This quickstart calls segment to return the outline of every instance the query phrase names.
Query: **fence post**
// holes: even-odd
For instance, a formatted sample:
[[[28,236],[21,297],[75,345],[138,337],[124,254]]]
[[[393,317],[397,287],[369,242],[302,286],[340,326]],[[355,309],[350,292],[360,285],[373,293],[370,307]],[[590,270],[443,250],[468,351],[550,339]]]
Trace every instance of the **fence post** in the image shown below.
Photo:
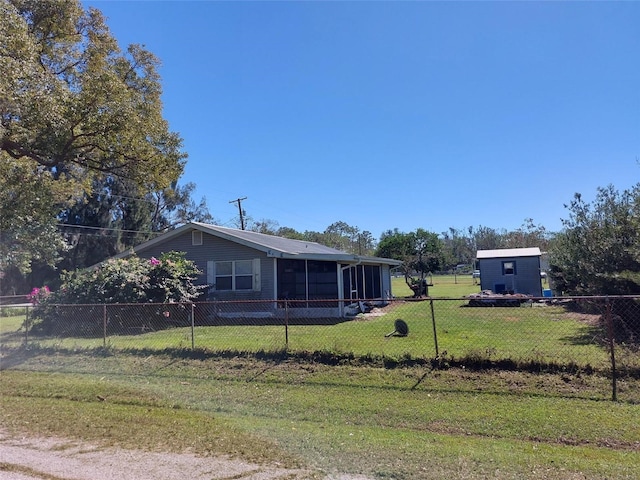
[[[196,349],[195,348],[195,314],[194,316],[195,308],[195,304],[191,302],[191,336],[192,350]]]
[[[614,330],[612,317],[611,312],[611,304],[608,297],[606,300],[606,310],[605,319],[607,327],[609,342],[610,354],[612,370],[612,400],[617,402],[617,373],[615,355],[615,347]]]
[[[433,299],[430,299],[430,306],[432,321],[434,339],[435,347],[435,358],[439,358],[439,352],[437,336],[436,322],[435,317]]]
[[[25,306],[25,345],[28,345],[28,341],[29,323],[29,306]]]
[[[288,350],[289,337],[288,334],[288,326],[289,314],[288,307],[288,303],[285,299],[285,350],[289,351]]]
[[[107,338],[107,306],[105,303],[103,306],[103,347],[106,348]]]

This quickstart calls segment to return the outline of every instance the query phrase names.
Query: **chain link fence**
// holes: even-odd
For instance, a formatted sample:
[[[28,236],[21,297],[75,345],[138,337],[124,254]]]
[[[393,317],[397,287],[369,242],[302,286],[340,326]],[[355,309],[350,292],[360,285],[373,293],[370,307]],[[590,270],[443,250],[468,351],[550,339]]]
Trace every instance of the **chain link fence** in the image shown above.
[[[504,296],[499,298],[432,298],[392,300],[382,304],[364,299],[346,304],[340,300],[292,301],[248,301],[171,304],[143,304],[0,306],[0,346],[4,353],[27,347],[61,351],[144,352],[190,351],[210,355],[257,355],[297,357],[332,363],[361,363],[387,366],[428,365],[438,369],[455,366],[473,369],[490,368],[536,372],[563,372],[576,375],[593,374],[611,377],[611,396],[615,399],[618,393],[617,379],[640,378],[640,296],[526,298]],[[340,306],[347,316],[324,315]]]

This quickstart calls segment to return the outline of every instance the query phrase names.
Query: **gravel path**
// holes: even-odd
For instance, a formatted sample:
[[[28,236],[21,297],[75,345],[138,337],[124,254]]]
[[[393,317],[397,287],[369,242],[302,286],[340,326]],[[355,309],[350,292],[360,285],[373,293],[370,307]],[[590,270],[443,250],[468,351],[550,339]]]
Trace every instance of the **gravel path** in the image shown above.
[[[0,431],[0,480],[200,480],[298,480],[317,479],[321,476],[309,470],[287,469],[277,465],[264,466],[225,458],[203,457],[187,454],[157,453],[98,447],[77,442],[45,438],[21,438],[11,437]],[[325,480],[369,480],[361,476],[339,475],[326,477]]]
[[[0,461],[5,469],[10,465],[9,471],[0,471],[0,479],[5,480],[41,479],[52,480],[167,480],[189,479],[198,480],[229,479],[263,480],[285,478],[305,479],[310,477],[309,472],[289,470],[275,466],[266,467],[229,459],[200,457],[188,454],[171,454],[124,450],[112,448],[105,449],[69,442],[40,439],[4,439],[0,440]]]

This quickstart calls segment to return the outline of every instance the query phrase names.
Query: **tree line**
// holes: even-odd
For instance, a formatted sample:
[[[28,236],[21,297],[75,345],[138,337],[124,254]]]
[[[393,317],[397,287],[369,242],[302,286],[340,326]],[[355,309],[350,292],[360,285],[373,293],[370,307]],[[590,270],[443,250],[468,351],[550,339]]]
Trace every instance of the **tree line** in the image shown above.
[[[172,132],[162,115],[161,88],[157,57],[138,44],[121,50],[98,9],[84,9],[78,0],[60,1],[0,0],[0,217],[0,295],[21,293],[46,283],[54,285],[60,271],[87,267],[189,221],[217,223],[204,200],[193,200],[193,183],[179,185],[187,158],[179,133]],[[248,230],[321,243],[354,254],[403,259],[406,271],[435,272],[472,264],[477,250],[536,246],[549,253],[550,276],[563,293],[592,294],[640,293],[640,186],[619,193],[613,186],[600,189],[595,201],[587,204],[578,193],[566,207],[569,212],[562,231],[553,234],[527,218],[519,229],[508,231],[481,226],[435,232],[420,228],[410,232],[388,229],[376,240],[370,232],[338,220],[319,233],[280,226],[275,220],[246,221]]]

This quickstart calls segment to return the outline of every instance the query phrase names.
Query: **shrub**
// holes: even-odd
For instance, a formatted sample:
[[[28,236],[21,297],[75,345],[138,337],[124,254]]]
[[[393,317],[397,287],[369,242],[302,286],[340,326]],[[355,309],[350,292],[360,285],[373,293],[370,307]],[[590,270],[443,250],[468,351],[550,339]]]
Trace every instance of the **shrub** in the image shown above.
[[[160,255],[160,258],[143,259],[133,256],[126,258],[107,261],[95,268],[65,272],[61,275],[62,284],[60,290],[39,298],[39,302],[33,313],[33,317],[40,320],[35,327],[45,333],[60,331],[75,333],[78,328],[69,326],[78,322],[67,321],[68,313],[64,315],[60,312],[70,312],[70,309],[59,309],[54,305],[84,304],[179,303],[193,301],[205,287],[193,284],[200,272],[192,261],[186,259],[184,252],[171,252]],[[93,323],[88,316],[82,315],[88,320],[78,323]]]
[[[200,272],[192,261],[186,259],[184,252],[170,252],[164,254],[159,258],[143,259],[133,256],[126,258],[107,261],[95,268],[65,272],[61,275],[62,283],[60,289],[47,297],[46,303],[53,304],[136,303],[170,303],[187,302],[197,298],[204,287],[195,285],[194,281]]]

